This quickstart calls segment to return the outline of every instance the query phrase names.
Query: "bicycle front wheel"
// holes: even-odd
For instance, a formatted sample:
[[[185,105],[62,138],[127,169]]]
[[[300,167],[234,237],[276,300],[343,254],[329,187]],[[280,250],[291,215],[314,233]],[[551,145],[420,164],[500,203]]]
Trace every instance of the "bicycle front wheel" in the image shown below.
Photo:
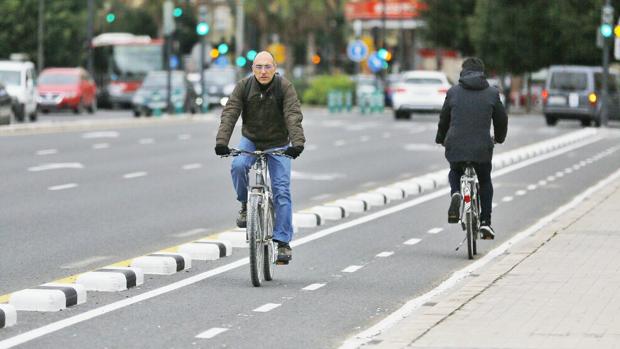
[[[274,216],[273,205],[270,200],[268,209],[263,211],[266,213],[264,219],[265,235],[268,236],[267,241],[264,246],[264,255],[263,268],[264,278],[267,282],[273,280],[274,268],[275,261],[277,252],[275,250],[276,248],[271,238],[273,236]]]
[[[250,276],[253,286],[257,287],[261,286],[263,279],[262,272],[264,260],[264,252],[262,234],[262,230],[260,216],[261,205],[260,202],[261,197],[257,195],[250,195],[248,202],[247,213],[247,231],[249,239]]]

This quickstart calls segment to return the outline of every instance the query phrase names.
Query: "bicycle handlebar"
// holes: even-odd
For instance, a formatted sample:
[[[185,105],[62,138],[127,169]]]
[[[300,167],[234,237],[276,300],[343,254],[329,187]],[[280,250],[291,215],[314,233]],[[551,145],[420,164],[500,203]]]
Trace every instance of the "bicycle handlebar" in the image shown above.
[[[230,148],[230,154],[226,155],[222,155],[221,157],[236,156],[243,154],[251,155],[256,157],[269,154],[270,155],[274,155],[283,156],[291,158],[291,157],[285,154],[283,150],[267,150],[263,151],[259,150],[253,151],[248,151],[241,149],[234,148]]]

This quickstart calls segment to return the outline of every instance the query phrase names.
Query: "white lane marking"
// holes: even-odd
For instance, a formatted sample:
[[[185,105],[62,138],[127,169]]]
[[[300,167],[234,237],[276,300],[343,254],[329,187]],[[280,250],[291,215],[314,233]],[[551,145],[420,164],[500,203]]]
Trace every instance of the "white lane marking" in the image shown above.
[[[52,191],[56,191],[70,189],[78,187],[78,184],[74,183],[66,183],[68,184],[57,185],[48,187],[48,190]]]
[[[525,190],[517,190],[515,193],[515,195],[520,196],[522,196],[526,194],[528,192]]]
[[[155,143],[155,140],[152,138],[143,138],[138,141],[138,143],[144,145],[151,144]]]
[[[228,328],[222,328],[214,327],[197,335],[195,338],[206,339],[210,339],[220,334],[229,330]]]
[[[513,201],[514,198],[511,196],[506,196],[502,198],[503,203],[504,202],[508,202]]]
[[[376,257],[380,257],[383,258],[388,257],[394,254],[394,252],[392,251],[386,251],[382,252],[376,255]]]
[[[330,181],[339,178],[344,178],[345,176],[344,174],[336,173],[328,173],[324,174],[312,173],[304,173],[295,171],[291,171],[291,179],[303,180],[326,181]]]
[[[564,171],[565,174],[569,174],[573,172],[573,169],[571,168],[566,168]]]
[[[583,160],[579,162],[579,165],[582,167],[586,165],[587,163],[587,162]]]
[[[443,148],[437,145],[425,144],[406,144],[405,146],[404,144],[404,149],[408,151],[433,151],[440,150]]]
[[[342,270],[342,272],[351,273],[355,272],[360,269],[364,267],[363,266],[357,265],[351,265]]]
[[[144,171],[140,172],[136,172],[128,173],[124,175],[123,174],[123,178],[127,179],[131,179],[146,176],[147,174],[147,172],[143,172]]]
[[[177,237],[181,237],[179,238],[192,236],[196,235],[206,233],[210,230],[209,229],[203,228],[196,228],[198,229],[193,229],[186,231],[181,232],[179,233],[173,234],[170,236]]]
[[[346,141],[342,140],[338,140],[333,143],[333,144],[335,147],[339,147],[345,145],[346,143]]]
[[[548,182],[552,182],[553,181],[556,179],[555,176],[549,176],[546,178]]]
[[[74,325],[126,307],[179,289],[249,264],[249,259],[245,257],[233,262],[150,291],[112,303],[48,324],[0,341],[0,349],[10,348]],[[440,197],[445,197],[449,192],[451,188],[443,188],[430,193],[371,214],[328,228],[290,242],[292,247],[296,247],[338,232],[408,209]],[[540,156],[503,168],[492,174],[494,178],[513,172],[528,166],[585,146],[601,140],[601,137],[593,137]],[[485,260],[484,264],[498,255],[504,253],[505,249],[493,255],[494,250],[473,264]],[[620,175],[620,170],[613,175],[602,181],[600,187],[606,184]],[[472,272],[468,270],[466,276]],[[428,300],[423,299],[422,304]],[[488,260],[484,259],[492,255]],[[548,220],[552,220],[555,216]]]
[[[372,338],[384,332],[409,316],[417,309],[436,296],[445,292],[453,287],[460,281],[504,253],[511,247],[520,241],[530,236],[547,225],[559,216],[579,205],[585,199],[601,188],[616,180],[620,175],[620,169],[611,175],[585,190],[568,203],[562,206],[552,213],[538,220],[535,224],[516,234],[510,239],[466,267],[453,273],[451,277],[444,281],[440,285],[426,293],[409,301],[399,309],[391,314],[375,325],[347,339],[338,349],[349,349],[358,348],[372,340]]]
[[[89,132],[82,134],[82,138],[88,139],[103,138],[118,138],[119,136],[119,132],[115,131],[99,131],[95,132]]]
[[[80,163],[76,162],[71,162],[69,163],[53,163],[43,164],[36,166],[35,166],[28,168],[28,171],[32,172],[36,172],[49,170],[64,169],[81,169],[85,167]]]
[[[203,165],[199,163],[195,163],[191,164],[187,164],[182,167],[183,170],[190,170],[202,168]]]
[[[83,260],[68,264],[66,264],[59,267],[62,269],[73,269],[78,268],[85,267],[94,263],[98,262],[112,258],[112,256],[95,256]]]
[[[312,151],[318,149],[318,146],[314,144],[309,144],[304,147],[304,150],[308,151]]]
[[[182,141],[184,140],[188,140],[192,138],[193,137],[189,134],[179,134],[177,138]]]
[[[422,240],[417,238],[413,238],[411,239],[410,239],[404,242],[403,244],[408,245],[414,245],[420,242]]]
[[[366,136],[361,136],[360,138],[360,142],[366,142],[370,140],[370,137],[365,135]]]
[[[498,206],[499,204],[495,202],[492,203],[492,208],[494,208]]]
[[[318,289],[326,285],[325,283],[313,283],[315,284],[311,284],[301,289],[304,290],[309,291],[313,291]]]
[[[533,191],[533,190],[537,189],[537,185],[533,184],[531,184],[527,186],[527,190]]]
[[[360,185],[360,187],[364,188],[376,186],[377,184],[377,182],[373,181],[368,181],[370,182],[366,182]]]
[[[564,175],[564,173],[562,172],[556,172],[555,176],[559,178],[563,177]]]
[[[540,180],[538,183],[538,185],[543,186],[545,186],[547,183],[548,182],[544,180]]]
[[[92,149],[98,150],[101,149],[106,149],[110,147],[109,143],[97,143],[92,145]]]
[[[316,201],[320,201],[325,200],[331,197],[333,195],[331,194],[322,194],[315,196],[311,198],[311,200]]]
[[[57,154],[57,149],[41,149],[43,150],[38,150],[36,153],[36,155],[48,155]]]
[[[582,167],[578,164],[572,166],[573,170],[575,170],[575,171],[580,169]]]
[[[281,304],[273,303],[267,303],[253,310],[255,312],[268,312],[280,306],[281,306]]]
[[[436,228],[433,228],[427,231],[427,233],[432,234],[436,234],[444,230],[442,229],[444,228],[438,227],[434,227]]]

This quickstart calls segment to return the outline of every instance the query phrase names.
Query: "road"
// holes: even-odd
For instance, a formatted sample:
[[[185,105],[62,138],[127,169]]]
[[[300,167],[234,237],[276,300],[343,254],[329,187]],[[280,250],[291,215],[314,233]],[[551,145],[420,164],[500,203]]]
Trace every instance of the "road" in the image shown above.
[[[56,313],[19,312],[18,325],[0,330],[0,347],[13,337],[58,321],[66,321],[47,335],[29,335],[24,347],[110,348],[133,347],[200,348],[251,348],[258,347],[315,348],[337,347],[349,336],[377,322],[410,299],[428,291],[468,264],[465,251],[453,251],[464,236],[459,228],[446,222],[448,195],[436,192],[425,193],[315,228],[301,228],[296,235],[293,263],[276,269],[276,280],[260,288],[250,287],[246,249],[235,248],[232,256],[211,262],[194,262],[190,270],[170,276],[146,276],[144,286],[117,293],[89,292],[87,303]],[[217,120],[216,116],[185,123],[87,131],[0,137],[0,155],[4,161],[0,171],[2,251],[0,255],[1,295],[197,239],[202,236],[232,228],[238,208],[229,179],[229,160],[217,158],[213,153]],[[293,165],[293,195],[295,211],[446,168],[442,147],[435,145],[436,115],[415,115],[412,122],[395,122],[390,116],[332,115],[312,109],[305,112],[306,150]],[[617,130],[606,130],[569,149],[560,150],[544,159],[504,169],[496,175],[493,224],[499,238],[480,245],[482,255],[531,225],[618,168],[620,157]],[[580,130],[579,125],[567,123],[549,129],[541,116],[515,116],[510,119],[507,143],[496,147],[496,155]],[[212,338],[195,337],[211,329]]]

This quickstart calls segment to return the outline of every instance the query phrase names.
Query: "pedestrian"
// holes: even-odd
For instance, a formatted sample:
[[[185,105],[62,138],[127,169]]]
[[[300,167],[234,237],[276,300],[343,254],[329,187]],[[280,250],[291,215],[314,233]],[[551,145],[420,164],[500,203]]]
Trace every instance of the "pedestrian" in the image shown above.
[[[253,75],[238,81],[221,114],[221,120],[216,139],[215,153],[221,156],[231,154],[228,145],[236,123],[240,115],[242,119],[241,139],[238,147],[244,151],[265,150],[283,150],[286,156],[268,155],[268,165],[273,193],[275,216],[273,240],[278,246],[278,262],[288,263],[292,258],[292,251],[289,243],[293,237],[292,214],[292,202],[290,190],[291,168],[291,158],[296,159],[304,150],[305,138],[302,126],[303,117],[296,91],[291,82],[277,74],[277,67],[273,54],[262,50],[254,59],[252,68]],[[238,227],[245,228],[247,224],[247,204],[248,172],[255,161],[254,157],[247,155],[239,155],[232,161],[231,170],[233,185],[241,208],[236,222]]]
[[[464,60],[458,84],[448,90],[441,112],[435,142],[445,146],[445,156],[450,165],[449,180],[451,191],[451,201],[448,212],[448,223],[458,223],[462,198],[460,191],[460,179],[464,170],[463,166],[467,162],[472,162],[477,175],[480,187],[481,211],[480,219],[482,239],[494,239],[495,233],[491,225],[493,190],[491,175],[494,143],[503,143],[507,134],[508,119],[497,89],[488,85],[484,71],[484,63],[480,58],[472,57]],[[491,124],[493,125],[494,137],[490,133]]]

